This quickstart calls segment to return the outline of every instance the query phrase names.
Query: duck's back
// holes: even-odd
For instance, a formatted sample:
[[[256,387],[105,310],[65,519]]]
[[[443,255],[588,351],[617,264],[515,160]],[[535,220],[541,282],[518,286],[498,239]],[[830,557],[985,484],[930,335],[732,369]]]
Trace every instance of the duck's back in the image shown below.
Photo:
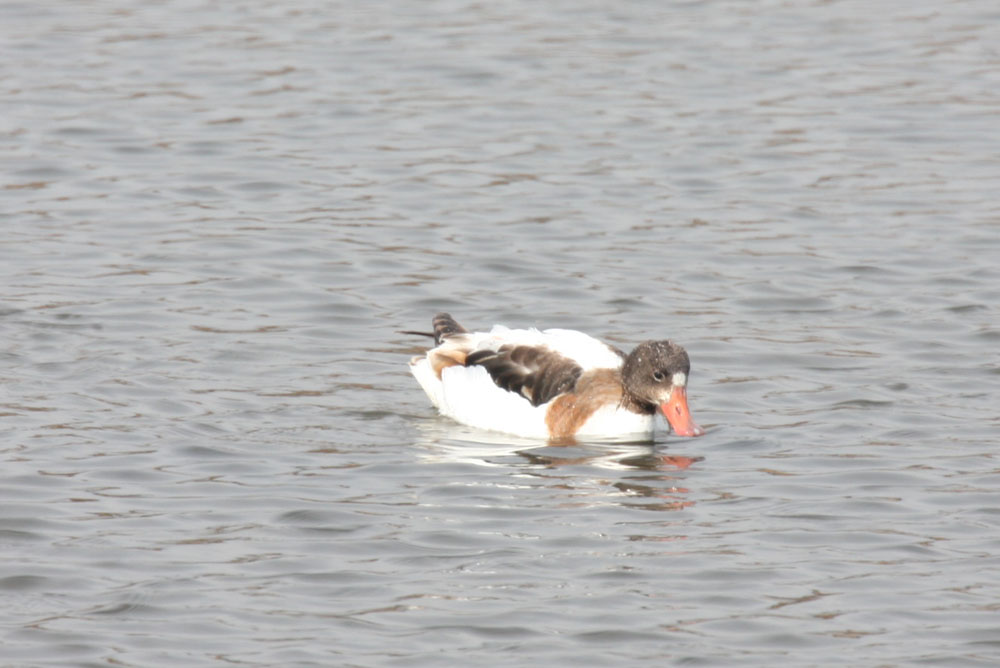
[[[622,354],[606,344],[581,332],[563,329],[512,329],[498,325],[488,332],[461,332],[444,336],[437,347],[411,361],[410,369],[431,400],[442,413],[466,424],[528,437],[546,438],[551,435],[546,420],[548,405],[560,395],[573,389],[575,382],[583,373],[597,369],[619,369],[622,363]]]

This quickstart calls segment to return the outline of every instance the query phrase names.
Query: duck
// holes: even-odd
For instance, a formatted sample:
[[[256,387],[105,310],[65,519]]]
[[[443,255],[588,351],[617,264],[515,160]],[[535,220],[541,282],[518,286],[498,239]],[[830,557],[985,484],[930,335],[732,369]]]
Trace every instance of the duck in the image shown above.
[[[602,439],[651,439],[655,430],[657,413],[663,415],[674,435],[694,438],[706,432],[691,417],[687,399],[687,386],[690,375],[690,358],[683,347],[669,340],[650,340],[639,343],[629,354],[582,332],[565,329],[512,329],[500,324],[485,332],[471,332],[459,324],[449,313],[439,313],[432,318],[433,332],[405,331],[434,338],[435,346],[410,360],[409,369],[438,412],[465,425],[526,438],[554,441],[573,440],[579,437]]]

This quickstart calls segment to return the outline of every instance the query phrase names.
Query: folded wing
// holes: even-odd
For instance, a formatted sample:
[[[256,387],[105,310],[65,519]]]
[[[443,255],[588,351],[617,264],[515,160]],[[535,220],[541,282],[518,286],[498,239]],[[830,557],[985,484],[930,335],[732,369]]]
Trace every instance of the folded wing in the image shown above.
[[[572,391],[584,370],[576,362],[545,347],[524,345],[504,345],[496,349],[484,349],[470,352],[465,360],[465,366],[482,366],[499,388],[522,395],[534,406],[540,406],[562,393]]]

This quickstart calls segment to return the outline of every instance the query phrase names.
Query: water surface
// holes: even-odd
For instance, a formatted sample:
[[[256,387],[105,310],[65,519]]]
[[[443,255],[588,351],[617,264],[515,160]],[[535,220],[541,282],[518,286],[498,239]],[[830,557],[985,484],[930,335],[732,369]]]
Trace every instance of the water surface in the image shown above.
[[[3,96],[0,337],[0,551],[3,665],[356,666],[691,664],[696,665],[993,665],[1000,657],[1000,474],[997,466],[1000,274],[998,13],[991,2],[889,3],[828,2],[552,3],[223,3],[171,0],[146,7],[100,2],[7,3],[0,10],[0,84]],[[692,355],[691,409],[708,434],[692,441],[660,433],[652,444],[554,446],[477,432],[436,416],[404,365],[427,342],[398,332],[426,328],[437,310],[449,310],[467,326],[577,327],[627,348],[646,338],[674,338]]]

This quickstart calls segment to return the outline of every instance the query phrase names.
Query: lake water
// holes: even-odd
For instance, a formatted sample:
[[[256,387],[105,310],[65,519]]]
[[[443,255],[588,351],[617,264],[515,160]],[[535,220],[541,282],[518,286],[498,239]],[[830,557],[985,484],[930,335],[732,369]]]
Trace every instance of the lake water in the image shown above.
[[[520,666],[693,665],[993,666],[1000,660],[1000,13],[993,0],[871,3],[837,1],[292,3],[167,0],[156,2],[8,2],[0,5],[0,278],[0,601],[0,666]],[[653,444],[549,446],[463,428],[436,416],[405,365],[428,342],[398,332],[425,328],[440,309],[472,328],[505,325],[578,328],[628,348],[646,338],[672,338],[687,347],[694,365],[688,401],[706,436],[682,440],[661,432]]]

